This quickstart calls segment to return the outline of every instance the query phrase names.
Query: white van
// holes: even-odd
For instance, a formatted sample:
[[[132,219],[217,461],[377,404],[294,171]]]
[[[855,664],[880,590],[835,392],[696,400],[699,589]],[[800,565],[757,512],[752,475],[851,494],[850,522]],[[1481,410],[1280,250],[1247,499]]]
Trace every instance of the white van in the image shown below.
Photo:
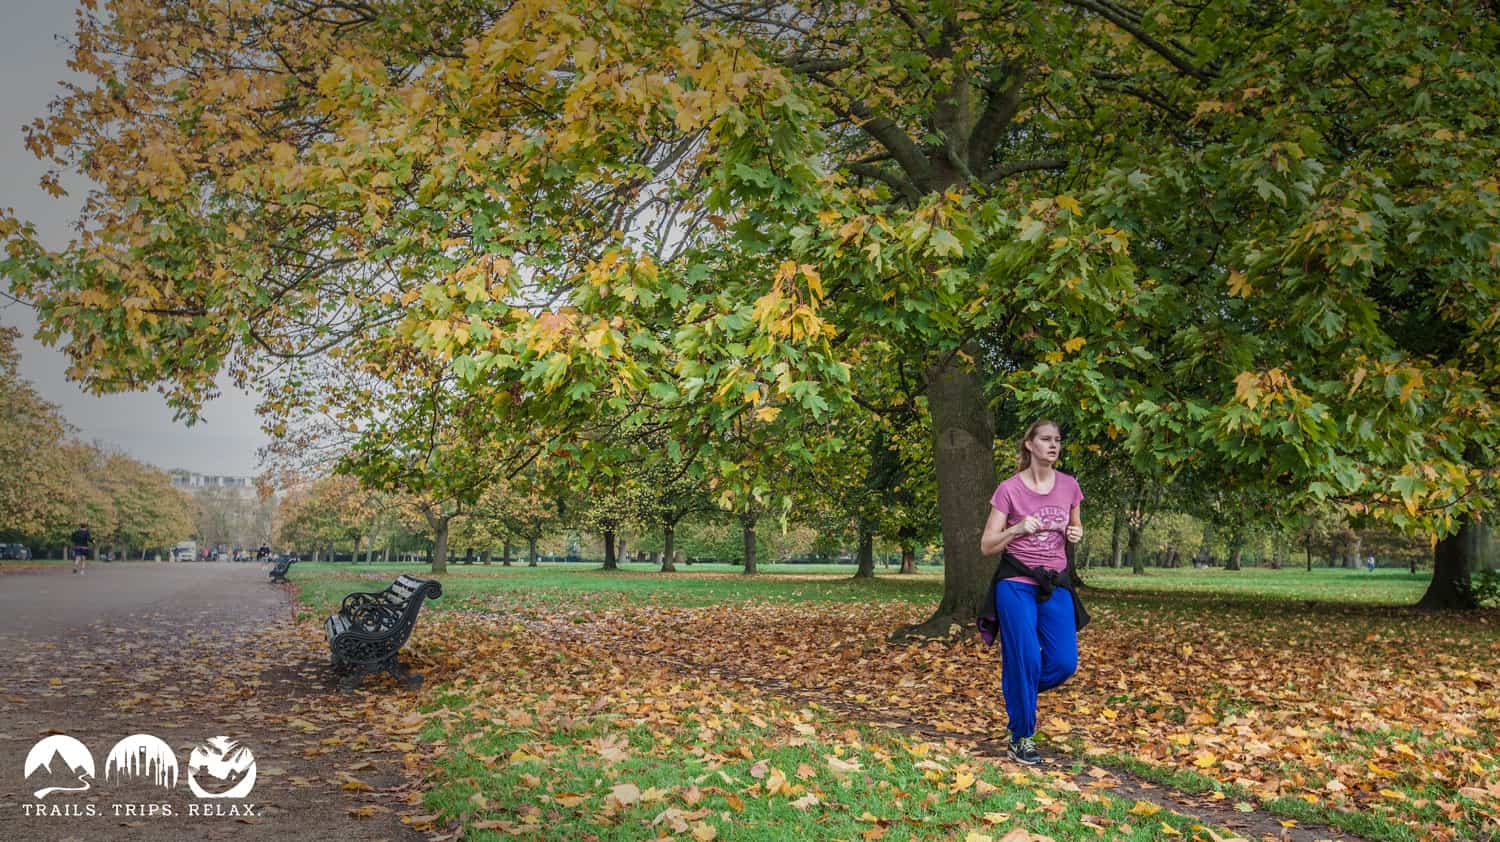
[[[197,546],[195,541],[186,541],[177,543],[172,552],[172,557],[174,561],[193,561],[197,560]]]

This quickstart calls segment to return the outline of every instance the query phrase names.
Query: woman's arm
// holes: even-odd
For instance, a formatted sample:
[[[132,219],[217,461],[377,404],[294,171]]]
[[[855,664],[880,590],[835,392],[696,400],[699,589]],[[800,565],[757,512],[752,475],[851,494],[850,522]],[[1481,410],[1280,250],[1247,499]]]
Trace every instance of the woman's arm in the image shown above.
[[[1005,526],[1008,515],[992,507],[981,537],[980,546],[982,556],[989,556],[999,554],[1016,538],[1036,532],[1041,526],[1040,521],[1033,516],[1029,516],[1009,528]]]
[[[1066,537],[1069,543],[1079,543],[1083,535],[1083,531],[1081,520],[1080,507],[1075,505],[1071,510],[1069,523],[1065,531]]]

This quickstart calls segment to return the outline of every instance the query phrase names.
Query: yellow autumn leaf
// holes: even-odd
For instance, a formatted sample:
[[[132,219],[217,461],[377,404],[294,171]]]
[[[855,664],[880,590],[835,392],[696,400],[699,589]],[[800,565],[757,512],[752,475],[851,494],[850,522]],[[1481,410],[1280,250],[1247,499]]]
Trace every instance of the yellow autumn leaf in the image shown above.
[[[1253,409],[1259,402],[1261,391],[1259,387],[1259,376],[1249,371],[1240,373],[1235,379],[1236,389],[1235,396],[1236,400]]]
[[[1252,285],[1248,281],[1244,273],[1236,270],[1230,272],[1228,280],[1228,284],[1231,295],[1242,298],[1249,298],[1253,291]]]
[[[806,280],[809,288],[816,299],[822,299],[824,296],[824,292],[821,282],[821,277],[814,267],[805,264],[800,267],[802,275]]]
[[[1076,215],[1081,214],[1081,207],[1075,198],[1067,195],[1061,195],[1056,197],[1054,201],[1059,208],[1067,210]]]

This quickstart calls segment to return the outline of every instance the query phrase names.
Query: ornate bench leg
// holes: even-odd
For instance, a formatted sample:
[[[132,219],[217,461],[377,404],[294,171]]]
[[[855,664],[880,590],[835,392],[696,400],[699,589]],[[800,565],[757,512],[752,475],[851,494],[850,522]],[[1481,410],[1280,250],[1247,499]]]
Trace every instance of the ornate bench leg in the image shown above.
[[[398,656],[393,655],[382,667],[395,678],[412,687],[422,684],[424,680],[423,676],[413,672],[404,664],[400,661]]]
[[[352,666],[342,670],[342,675],[339,682],[340,689],[347,692],[351,692],[357,689],[362,685],[364,677],[369,671],[361,666]]]

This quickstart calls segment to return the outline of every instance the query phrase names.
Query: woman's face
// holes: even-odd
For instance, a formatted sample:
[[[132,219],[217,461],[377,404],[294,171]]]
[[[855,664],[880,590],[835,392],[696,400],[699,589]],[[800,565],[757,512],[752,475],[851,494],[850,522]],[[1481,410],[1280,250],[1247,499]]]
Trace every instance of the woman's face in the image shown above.
[[[1026,441],[1025,445],[1034,462],[1051,465],[1056,462],[1060,454],[1061,438],[1060,432],[1057,427],[1047,424],[1037,428],[1033,433],[1031,438]]]

